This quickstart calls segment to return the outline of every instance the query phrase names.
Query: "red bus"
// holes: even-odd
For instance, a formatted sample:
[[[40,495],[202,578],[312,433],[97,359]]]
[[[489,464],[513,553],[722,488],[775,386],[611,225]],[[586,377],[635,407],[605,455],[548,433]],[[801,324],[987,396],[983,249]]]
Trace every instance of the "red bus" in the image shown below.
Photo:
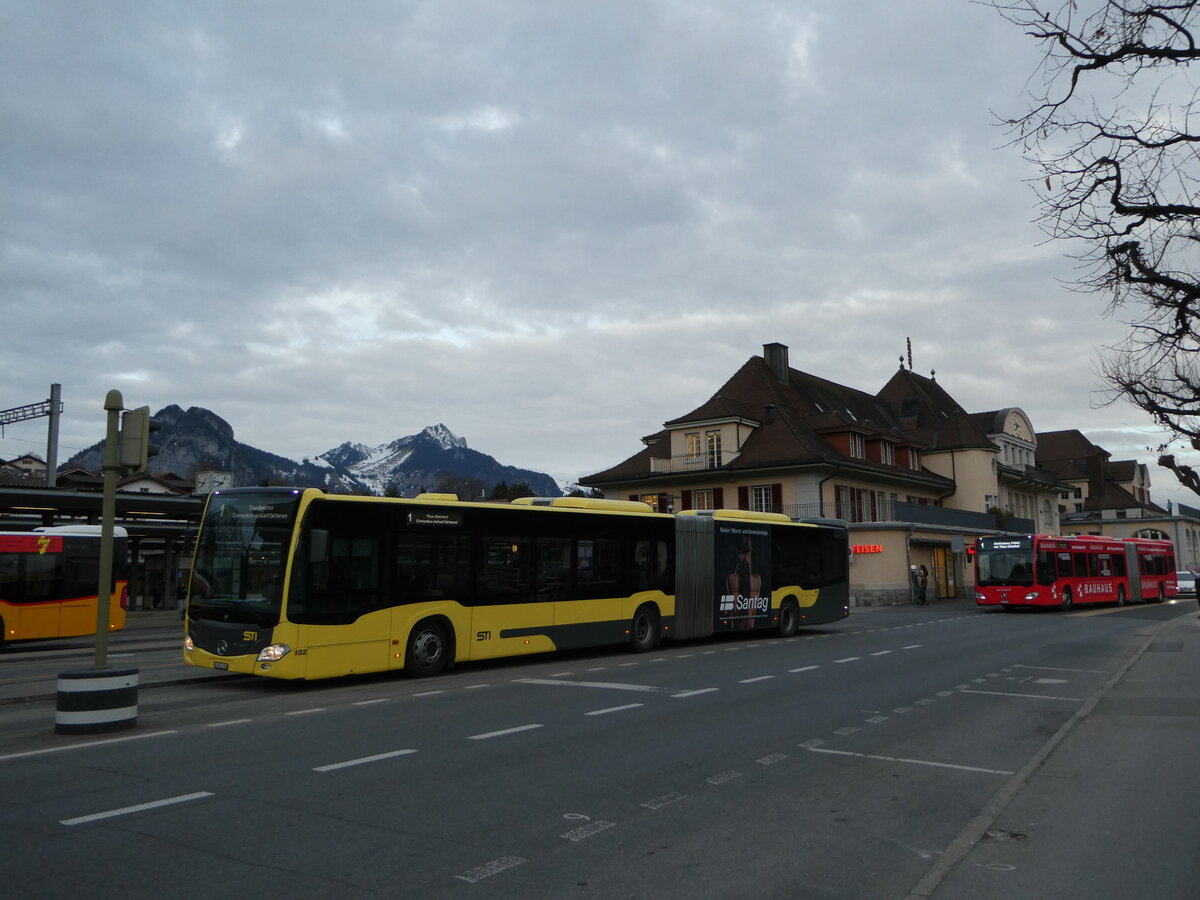
[[[1174,549],[1170,541],[1130,538],[1122,539],[1093,536],[1025,536],[980,538],[976,543],[975,562],[976,601],[978,606],[1000,606],[1007,610],[1019,607],[1056,607],[1066,610],[1077,604],[1112,603],[1123,605],[1131,601],[1159,601],[1177,594]]]

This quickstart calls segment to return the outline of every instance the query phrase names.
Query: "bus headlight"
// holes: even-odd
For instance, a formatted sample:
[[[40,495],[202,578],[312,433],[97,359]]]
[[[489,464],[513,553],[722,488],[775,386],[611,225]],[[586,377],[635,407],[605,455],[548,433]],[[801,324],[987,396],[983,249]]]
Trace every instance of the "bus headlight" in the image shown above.
[[[1024,599],[1030,602],[1034,601],[1038,599],[1038,592],[1030,592],[1025,595]]]
[[[258,654],[257,661],[262,662],[273,662],[281,659],[290,652],[291,648],[285,644],[273,644],[263,648]]]

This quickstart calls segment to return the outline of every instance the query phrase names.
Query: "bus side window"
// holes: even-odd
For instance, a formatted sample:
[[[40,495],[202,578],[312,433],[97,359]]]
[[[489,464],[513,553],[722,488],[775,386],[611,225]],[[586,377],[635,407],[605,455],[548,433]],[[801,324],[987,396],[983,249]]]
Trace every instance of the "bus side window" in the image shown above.
[[[635,542],[633,546],[633,558],[630,566],[626,569],[627,593],[632,594],[640,591],[655,590],[672,591],[671,578],[671,562],[667,542],[662,540],[643,539]]]
[[[481,537],[482,563],[478,571],[477,592],[478,601],[482,603],[498,603],[527,602],[531,599],[531,541],[526,537]]]
[[[577,595],[582,599],[619,596],[620,592],[619,544],[615,538],[578,539],[576,545],[575,572]]]
[[[555,601],[569,599],[572,595],[573,576],[572,569],[572,542],[571,538],[551,537],[541,537],[536,540],[536,582],[535,589],[538,599]]]

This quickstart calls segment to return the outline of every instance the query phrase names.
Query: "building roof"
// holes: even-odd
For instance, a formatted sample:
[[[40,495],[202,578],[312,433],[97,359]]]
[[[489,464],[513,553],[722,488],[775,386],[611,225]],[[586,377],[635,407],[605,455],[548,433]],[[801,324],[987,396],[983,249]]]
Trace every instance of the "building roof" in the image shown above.
[[[992,446],[970,426],[960,408],[933,382],[915,382],[916,389],[891,384],[893,398],[877,396],[788,367],[782,379],[763,356],[748,359],[707,401],[686,414],[664,423],[664,430],[643,439],[649,446],[615,466],[581,479],[581,483],[603,483],[648,477],[652,470],[652,459],[667,460],[671,454],[670,433],[695,424],[697,428],[718,422],[741,421],[755,427],[734,459],[722,468],[730,472],[785,467],[836,466],[884,476],[890,480],[912,480],[934,490],[952,491],[954,481],[926,470],[918,472],[848,455],[828,439],[834,433],[852,432],[921,449],[927,446],[905,423],[899,414],[903,400],[912,399],[908,407],[916,417],[929,420],[924,432],[947,445],[965,432],[971,441]],[[950,428],[939,414],[944,407],[955,411]]]

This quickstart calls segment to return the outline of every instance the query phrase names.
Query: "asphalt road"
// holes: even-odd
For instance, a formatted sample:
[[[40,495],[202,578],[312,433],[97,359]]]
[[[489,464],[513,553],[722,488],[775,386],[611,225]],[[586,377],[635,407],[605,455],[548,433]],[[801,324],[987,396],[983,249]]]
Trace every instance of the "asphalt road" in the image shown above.
[[[1200,651],[1193,603],[1013,616],[956,605],[870,609],[791,639],[740,638],[669,645],[647,656],[602,650],[462,667],[436,680],[378,676],[303,685],[203,673],[178,665],[178,630],[125,632],[109,650],[147,674],[135,731],[97,738],[54,735],[52,698],[0,705],[0,767],[4,844],[0,876],[13,897],[158,896],[201,891],[310,897],[689,897],[1106,897],[1131,884],[1139,896],[1196,896],[1200,880],[1185,848],[1200,824],[1188,801],[1200,786],[1189,774],[1200,715],[1192,685],[1178,675]],[[62,647],[0,657],[0,689],[34,698],[51,668],[88,663],[86,648]]]

